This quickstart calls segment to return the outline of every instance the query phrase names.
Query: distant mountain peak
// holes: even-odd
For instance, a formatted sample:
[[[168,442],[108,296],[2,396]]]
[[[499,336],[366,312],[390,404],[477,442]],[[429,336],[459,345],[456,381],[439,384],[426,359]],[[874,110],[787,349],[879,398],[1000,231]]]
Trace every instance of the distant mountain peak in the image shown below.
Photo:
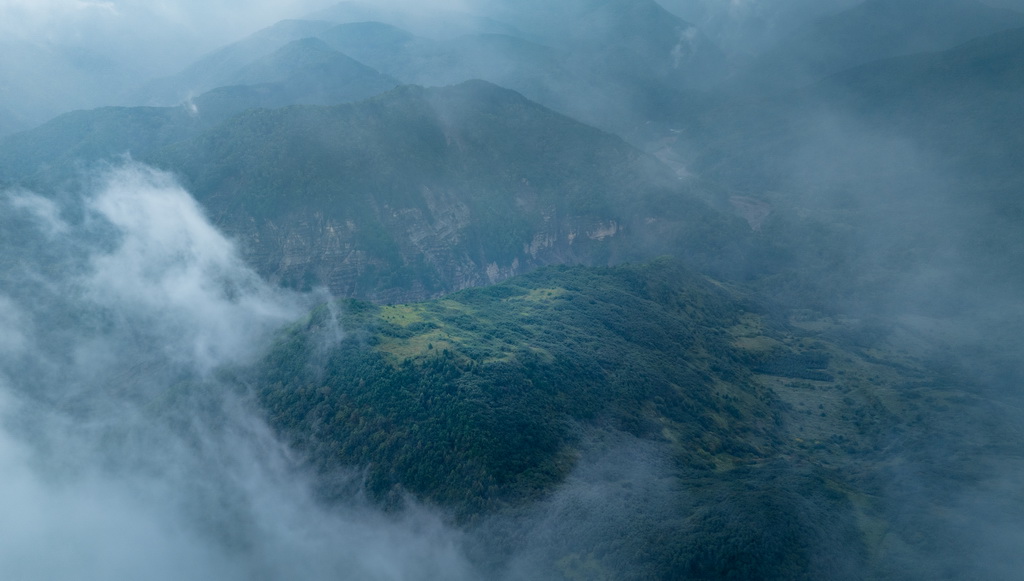
[[[407,6],[400,9],[369,2],[345,1],[307,15],[307,19],[332,21],[338,23],[354,23],[370,21],[384,22],[410,31],[418,35],[437,39],[452,38],[465,34],[485,33],[489,32],[521,35],[521,31],[506,23],[486,16],[482,16],[456,10],[451,10],[435,7],[412,8]]]

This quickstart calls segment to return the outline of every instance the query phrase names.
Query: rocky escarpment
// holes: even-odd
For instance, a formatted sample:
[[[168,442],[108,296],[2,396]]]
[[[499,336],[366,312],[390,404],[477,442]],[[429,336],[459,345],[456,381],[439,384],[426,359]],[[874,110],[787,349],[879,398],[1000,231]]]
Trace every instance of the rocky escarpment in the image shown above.
[[[479,235],[472,209],[451,192],[438,192],[423,186],[421,207],[396,207],[382,205],[372,220],[362,221],[330,217],[321,212],[264,219],[249,218],[246,223],[227,227],[234,231],[248,260],[269,278],[287,286],[308,289],[319,286],[326,287],[333,295],[363,298],[383,303],[408,302],[436,296],[470,287],[492,284],[548,264],[608,265],[656,254],[657,247],[648,242],[651,232],[684,230],[690,225],[676,221],[667,222],[651,216],[626,222],[614,217],[562,214],[551,208],[538,209],[533,215],[525,214],[531,227],[515,232],[513,250],[491,247]]]

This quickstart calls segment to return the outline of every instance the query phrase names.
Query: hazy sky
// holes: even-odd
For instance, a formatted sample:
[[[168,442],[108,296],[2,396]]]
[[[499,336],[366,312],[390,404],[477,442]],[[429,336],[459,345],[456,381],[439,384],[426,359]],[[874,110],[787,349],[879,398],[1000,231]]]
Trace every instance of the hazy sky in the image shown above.
[[[232,0],[0,0],[0,38],[9,41],[30,41],[48,44],[90,48],[108,57],[128,60],[130,64],[176,68],[183,66],[190,60],[221,45],[231,42],[282,19],[298,17],[310,11],[333,4],[332,0],[252,0],[245,2]]]
[[[337,3],[337,0],[143,0],[0,0],[0,41],[24,40],[91,48],[101,53],[157,68],[182,67],[191,59],[285,18],[296,18]],[[725,44],[745,43],[741,37],[771,37],[766,31],[788,28],[803,21],[856,4],[860,0],[659,0],[667,9],[703,27],[710,37],[720,37]],[[363,4],[411,9],[418,11],[454,10],[469,12],[485,12],[488,5],[509,3],[504,0],[367,0]],[[1024,0],[988,0],[989,4],[1022,8]]]
[[[0,0],[0,29],[6,35],[54,39],[59,39],[62,34],[80,35],[96,28],[127,31],[134,27],[160,26],[195,35],[214,37],[225,37],[247,32],[283,18],[294,17],[307,11],[332,4],[331,0],[251,0],[244,2],[232,0]]]
[[[5,38],[31,38],[55,41],[71,39],[97,41],[90,35],[121,33],[143,38],[155,32],[160,37],[176,34],[193,39],[200,38],[207,42],[227,42],[282,19],[299,17],[309,12],[335,4],[336,0],[160,0],[0,0],[0,33]],[[662,5],[685,18],[697,21],[702,18],[773,18],[776,14],[796,15],[805,12],[808,16],[852,6],[860,0],[659,0]],[[366,4],[436,9],[450,9],[474,12],[494,0],[367,0]],[[988,5],[1024,7],[1024,0],[987,0]]]

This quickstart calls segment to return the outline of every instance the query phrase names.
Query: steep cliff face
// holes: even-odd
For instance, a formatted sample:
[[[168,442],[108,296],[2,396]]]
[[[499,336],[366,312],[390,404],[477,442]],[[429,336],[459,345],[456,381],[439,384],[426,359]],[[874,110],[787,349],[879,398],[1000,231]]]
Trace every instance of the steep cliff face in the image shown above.
[[[608,265],[657,253],[657,248],[644,242],[644,233],[657,220],[653,217],[631,224],[596,216],[560,215],[551,207],[537,212],[532,229],[517,233],[518,252],[494,251],[476,235],[471,207],[450,192],[438,193],[424,186],[423,198],[426,208],[381,206],[375,220],[365,222],[327,217],[322,212],[261,219],[250,217],[246,223],[229,226],[241,242],[247,258],[270,278],[287,286],[307,289],[321,285],[337,296],[357,297],[384,303],[406,302],[435,297],[466,288],[493,284],[544,265],[559,264]],[[383,247],[374,248],[366,242],[369,237],[384,241]],[[659,224],[667,229],[686,228],[686,223]]]
[[[681,179],[655,158],[641,153],[618,138],[566,118],[505,89],[480,81],[441,89],[403,88],[359,104],[334,107],[298,107],[246,113],[195,139],[166,150],[155,161],[178,172],[223,228],[239,238],[250,260],[265,275],[284,284],[304,288],[324,285],[335,295],[394,302],[428,298],[472,286],[491,284],[547,264],[606,265],[670,252],[704,262],[750,230],[739,220],[716,212],[699,200],[697,182]]]

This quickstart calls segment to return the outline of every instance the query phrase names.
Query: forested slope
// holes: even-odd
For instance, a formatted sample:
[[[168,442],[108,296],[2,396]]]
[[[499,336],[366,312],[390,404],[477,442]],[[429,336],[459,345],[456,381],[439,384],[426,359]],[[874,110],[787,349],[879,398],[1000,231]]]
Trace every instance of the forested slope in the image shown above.
[[[661,577],[791,579],[901,577],[901,561],[965,541],[948,526],[961,516],[960,498],[984,470],[970,464],[941,462],[934,454],[987,456],[1003,445],[955,424],[952,413],[978,418],[995,412],[968,379],[954,371],[937,374],[927,351],[898,355],[889,347],[902,330],[867,322],[781,318],[740,292],[690,272],[668,258],[649,264],[604,269],[552,267],[491,287],[464,291],[433,302],[383,307],[351,301],[321,307],[284,334],[262,369],[257,390],[271,420],[325,476],[346,466],[364,466],[367,490],[385,506],[401,505],[405,494],[445,507],[477,533],[492,566],[506,565],[534,534],[551,540],[534,565],[544,577],[579,567],[616,578]],[[597,501],[609,511],[578,539],[558,537],[559,524],[539,526],[533,511],[559,510],[583,473],[609,487]],[[946,495],[913,500],[883,488],[894,471],[926,472],[947,487]],[[619,510],[628,510],[629,536],[605,528]],[[594,457],[635,456],[633,468],[613,468]],[[985,564],[954,560],[961,573],[984,571]],[[650,497],[631,498],[630,487],[649,490]],[[927,503],[943,506],[947,516],[933,515]],[[331,488],[327,477],[324,495],[345,494]],[[938,403],[958,401],[957,412]]]

